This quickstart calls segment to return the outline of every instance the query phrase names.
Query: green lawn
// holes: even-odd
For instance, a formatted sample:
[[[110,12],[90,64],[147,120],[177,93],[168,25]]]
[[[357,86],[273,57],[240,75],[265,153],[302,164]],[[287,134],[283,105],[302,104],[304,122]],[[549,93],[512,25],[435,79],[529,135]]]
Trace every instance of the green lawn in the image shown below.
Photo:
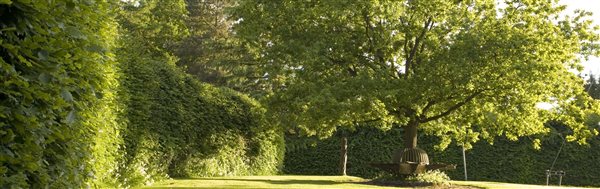
[[[522,188],[525,189],[589,189],[592,187],[585,187],[587,188],[579,187],[562,186],[560,187],[556,186],[534,185],[521,184],[507,183],[496,182],[474,181],[451,181],[452,184],[459,185],[466,185],[479,187],[489,189],[518,189]]]
[[[359,189],[363,188],[367,189],[372,188],[383,189],[388,188],[390,189],[395,187],[381,187],[361,184],[357,184],[366,180],[358,177],[342,176],[293,176],[255,176],[233,177],[194,178],[190,179],[180,179],[164,181],[145,188],[165,189],[170,188],[178,189],[189,188],[205,188],[226,189],[230,188],[253,189],[264,189],[287,188],[292,189],[296,188],[309,189],[323,189],[327,188],[336,189]]]
[[[200,189],[204,188],[225,189],[233,188],[248,189],[273,189],[277,188],[294,189],[378,189],[397,189],[400,187],[386,187],[360,184],[368,180],[357,177],[345,176],[296,176],[291,175],[287,176],[255,176],[233,177],[222,177],[202,178],[180,179],[168,180],[157,183],[151,186],[140,187],[146,189],[189,189],[196,188]],[[452,181],[452,185],[463,185],[474,186],[482,188],[502,189],[509,188],[545,188],[559,188],[563,189],[569,187],[550,187],[534,185],[529,185],[489,182],[478,182]],[[454,188],[461,188],[459,187],[451,187]]]

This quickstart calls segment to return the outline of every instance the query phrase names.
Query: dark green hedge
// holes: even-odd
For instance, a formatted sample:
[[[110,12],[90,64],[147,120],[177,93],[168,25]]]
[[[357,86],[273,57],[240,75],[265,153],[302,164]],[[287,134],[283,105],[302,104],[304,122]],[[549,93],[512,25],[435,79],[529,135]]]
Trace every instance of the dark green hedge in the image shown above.
[[[122,102],[127,102],[122,120],[127,120],[127,126],[122,135],[125,141],[124,150],[125,156],[120,173],[126,185],[136,185],[140,183],[148,183],[169,177],[212,176],[276,174],[282,161],[284,144],[281,130],[267,123],[264,114],[265,110],[255,100],[229,89],[213,87],[207,84],[202,84],[180,70],[167,59],[161,61],[154,58],[135,57],[122,59],[123,82],[120,96]]]
[[[125,2],[121,3],[122,8],[118,15],[119,29],[119,47],[117,57],[121,74],[120,81],[121,85],[117,96],[119,102],[123,104],[119,119],[123,123],[120,134],[124,143],[119,149],[124,156],[118,160],[119,166],[116,172],[121,184],[128,186],[147,184],[169,177],[244,175],[271,174],[277,173],[281,167],[284,149],[282,130],[268,123],[264,116],[265,110],[255,100],[229,89],[215,87],[201,83],[174,65],[179,58],[173,55],[174,48],[189,34],[185,25],[186,5],[184,0],[163,1],[159,0],[147,0],[138,5]]]
[[[474,144],[474,148],[466,152],[469,180],[495,181],[537,184],[545,184],[545,170],[550,168],[555,157],[560,147],[562,140],[557,134],[547,136],[542,142],[542,149],[538,151],[532,148],[532,142],[527,138],[522,138],[517,143],[503,139],[497,139],[492,146],[486,142],[479,142]],[[347,171],[349,175],[371,178],[375,177],[382,172],[368,166],[368,162],[391,162],[392,153],[402,145],[402,128],[397,128],[384,132],[376,129],[362,128],[348,136],[348,167]],[[288,148],[285,157],[283,173],[292,174],[336,175],[338,173],[340,136],[336,135],[331,138],[313,143],[314,139],[287,137],[286,141]],[[582,146],[572,143],[565,143],[554,169],[566,171],[566,175],[563,179],[563,184],[569,185],[592,186],[600,186],[600,138],[596,137],[590,141],[590,146]],[[425,136],[419,136],[419,146],[427,151],[431,161],[456,164],[457,170],[446,172],[453,180],[460,180],[464,179],[461,148],[454,145],[442,152],[434,150],[434,145],[440,142],[437,138]],[[551,181],[555,184],[559,181],[554,176]]]
[[[287,148],[284,160],[283,172],[287,174],[331,175],[339,174],[339,160],[341,140],[338,133],[332,137],[321,141],[314,138],[300,138],[293,136],[286,136],[286,144]],[[392,129],[387,132],[381,132],[380,130],[372,128],[362,128],[355,132],[348,135],[348,155],[347,174],[370,178],[375,177],[378,173],[376,170],[369,167],[367,163],[374,162],[391,162],[392,156],[392,152],[402,145],[400,129]]]
[[[101,156],[109,155],[103,152],[97,153],[93,150],[107,150],[102,147],[95,146],[97,133],[106,125],[112,126],[115,121],[111,107],[112,99],[110,91],[115,86],[114,69],[115,62],[111,58],[110,50],[112,46],[111,41],[115,32],[109,11],[113,4],[106,1],[89,1],[85,4],[75,0],[52,1],[2,0],[0,6],[0,188],[83,188],[94,182],[94,176],[106,172],[95,168],[107,166]]]

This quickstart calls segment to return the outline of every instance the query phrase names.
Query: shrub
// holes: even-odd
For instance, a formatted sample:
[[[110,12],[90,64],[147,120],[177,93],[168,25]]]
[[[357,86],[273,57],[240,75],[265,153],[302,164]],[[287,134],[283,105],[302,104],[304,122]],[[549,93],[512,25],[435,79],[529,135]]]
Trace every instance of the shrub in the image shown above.
[[[421,174],[405,175],[400,175],[388,173],[381,173],[377,175],[374,179],[368,182],[368,183],[376,185],[388,186],[409,187],[439,186],[444,186],[449,185],[449,181],[450,179],[445,173],[438,170],[432,171],[427,171]]]
[[[434,171],[426,171],[425,173],[413,175],[406,177],[405,181],[409,181],[422,183],[426,183],[436,185],[445,185],[449,184],[450,177],[448,176],[443,172],[436,170],[432,170]]]

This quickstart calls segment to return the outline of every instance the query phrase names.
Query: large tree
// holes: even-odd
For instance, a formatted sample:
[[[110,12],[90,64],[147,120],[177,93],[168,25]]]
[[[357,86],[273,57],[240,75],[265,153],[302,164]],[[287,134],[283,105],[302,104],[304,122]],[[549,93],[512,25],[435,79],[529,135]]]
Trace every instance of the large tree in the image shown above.
[[[185,5],[187,12],[186,16],[180,19],[189,33],[185,38],[176,44],[173,53],[178,58],[177,65],[184,68],[188,73],[195,76],[202,81],[215,85],[229,87],[239,91],[259,95],[261,91],[256,89],[260,87],[261,83],[256,83],[253,78],[258,78],[262,76],[257,74],[253,69],[254,62],[245,48],[242,46],[232,30],[232,26],[235,20],[228,19],[229,17],[228,9],[235,5],[236,0],[185,0]]]
[[[418,130],[439,136],[443,139],[442,147],[448,145],[453,139],[462,140],[468,135],[471,142],[481,139],[492,141],[495,136],[503,136],[516,140],[518,136],[541,134],[550,131],[543,124],[548,120],[558,120],[569,126],[573,131],[569,139],[585,143],[585,138],[598,133],[583,124],[586,116],[597,111],[597,107],[583,89],[583,80],[568,70],[581,68],[578,57],[596,54],[598,36],[584,12],[576,12],[575,16],[559,17],[565,6],[557,6],[557,1],[509,0],[499,6],[492,0],[375,1],[371,0],[343,1],[256,1],[242,0],[234,11],[235,30],[260,63],[256,70],[265,76],[263,81],[268,82],[272,91],[266,98],[275,117],[285,125],[289,125],[308,135],[329,136],[338,126],[353,127],[365,122],[385,128],[396,125],[404,127],[405,148],[416,148]],[[555,104],[551,110],[540,108],[541,103]]]
[[[185,24],[190,31],[190,35],[185,38],[178,46],[175,51],[179,58],[178,65],[184,67],[187,72],[198,77],[201,81],[219,85],[224,85],[229,74],[226,69],[222,68],[223,62],[231,62],[238,58],[236,51],[238,47],[232,44],[235,42],[230,35],[231,21],[226,19],[225,8],[230,7],[233,3],[229,0],[186,0],[186,9],[189,11],[188,16],[185,20]]]

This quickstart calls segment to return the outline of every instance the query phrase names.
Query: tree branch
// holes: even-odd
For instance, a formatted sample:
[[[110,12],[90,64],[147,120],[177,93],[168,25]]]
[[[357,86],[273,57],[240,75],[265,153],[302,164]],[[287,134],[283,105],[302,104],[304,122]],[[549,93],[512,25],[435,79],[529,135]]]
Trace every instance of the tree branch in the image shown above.
[[[347,70],[350,75],[350,76],[355,77],[357,76],[357,72],[355,67],[353,66],[351,66],[347,68]]]
[[[418,57],[416,57],[415,64],[416,65],[412,67],[415,67],[412,69],[416,69],[416,67],[422,63],[422,57],[420,56]],[[425,49],[425,43],[421,43],[420,47],[419,52],[423,52]]]
[[[369,51],[372,52],[374,51],[374,43],[372,39],[372,36],[368,33],[373,32],[373,30],[368,13],[366,11],[363,13],[363,17],[365,24],[365,33],[370,44]]]
[[[454,111],[461,107],[472,100],[479,95],[485,91],[486,90],[480,90],[470,95],[462,101],[452,106],[447,110],[439,114],[428,118],[420,119],[419,122],[421,123],[425,123],[431,121],[436,120],[443,117],[448,115]]]
[[[433,105],[437,104],[437,101],[435,100],[431,100],[429,101],[428,101],[426,105],[422,110],[421,113],[422,111],[422,115],[423,114],[428,111],[428,109],[432,107]]]
[[[405,56],[405,60],[408,60],[405,63],[404,75],[405,79],[408,78],[408,73],[410,69],[410,62],[408,61],[409,57],[408,44],[409,43],[407,39],[409,38],[408,35],[409,34],[405,34],[404,46],[403,47],[404,52]]]
[[[367,64],[373,71],[377,72],[381,72],[380,68],[381,69],[382,69],[386,68],[385,59],[383,52],[381,49],[376,47],[376,41],[374,41],[375,35],[375,28],[373,28],[371,21],[371,16],[370,18],[368,12],[364,11],[363,14],[363,18],[365,25],[365,33],[369,43],[368,52],[375,58],[371,60],[378,64],[379,68],[375,68],[372,64]],[[382,21],[379,22],[380,27],[382,27]],[[394,78],[394,76],[392,73],[391,77]]]
[[[409,53],[406,60],[406,73],[405,77],[409,77],[408,76],[411,71],[411,67],[415,67],[412,64],[415,57],[417,53],[417,49],[419,48],[421,42],[425,37],[426,33],[430,30],[430,26],[432,25],[432,17],[429,17],[425,23],[423,27],[423,29],[417,38],[415,38],[415,42],[413,43]],[[405,53],[406,51],[406,42],[405,44]]]
[[[451,100],[457,97],[454,95],[450,95],[440,100],[429,100],[423,109],[422,109],[420,118],[422,119],[426,119],[426,117],[424,116],[429,109],[440,102]]]

